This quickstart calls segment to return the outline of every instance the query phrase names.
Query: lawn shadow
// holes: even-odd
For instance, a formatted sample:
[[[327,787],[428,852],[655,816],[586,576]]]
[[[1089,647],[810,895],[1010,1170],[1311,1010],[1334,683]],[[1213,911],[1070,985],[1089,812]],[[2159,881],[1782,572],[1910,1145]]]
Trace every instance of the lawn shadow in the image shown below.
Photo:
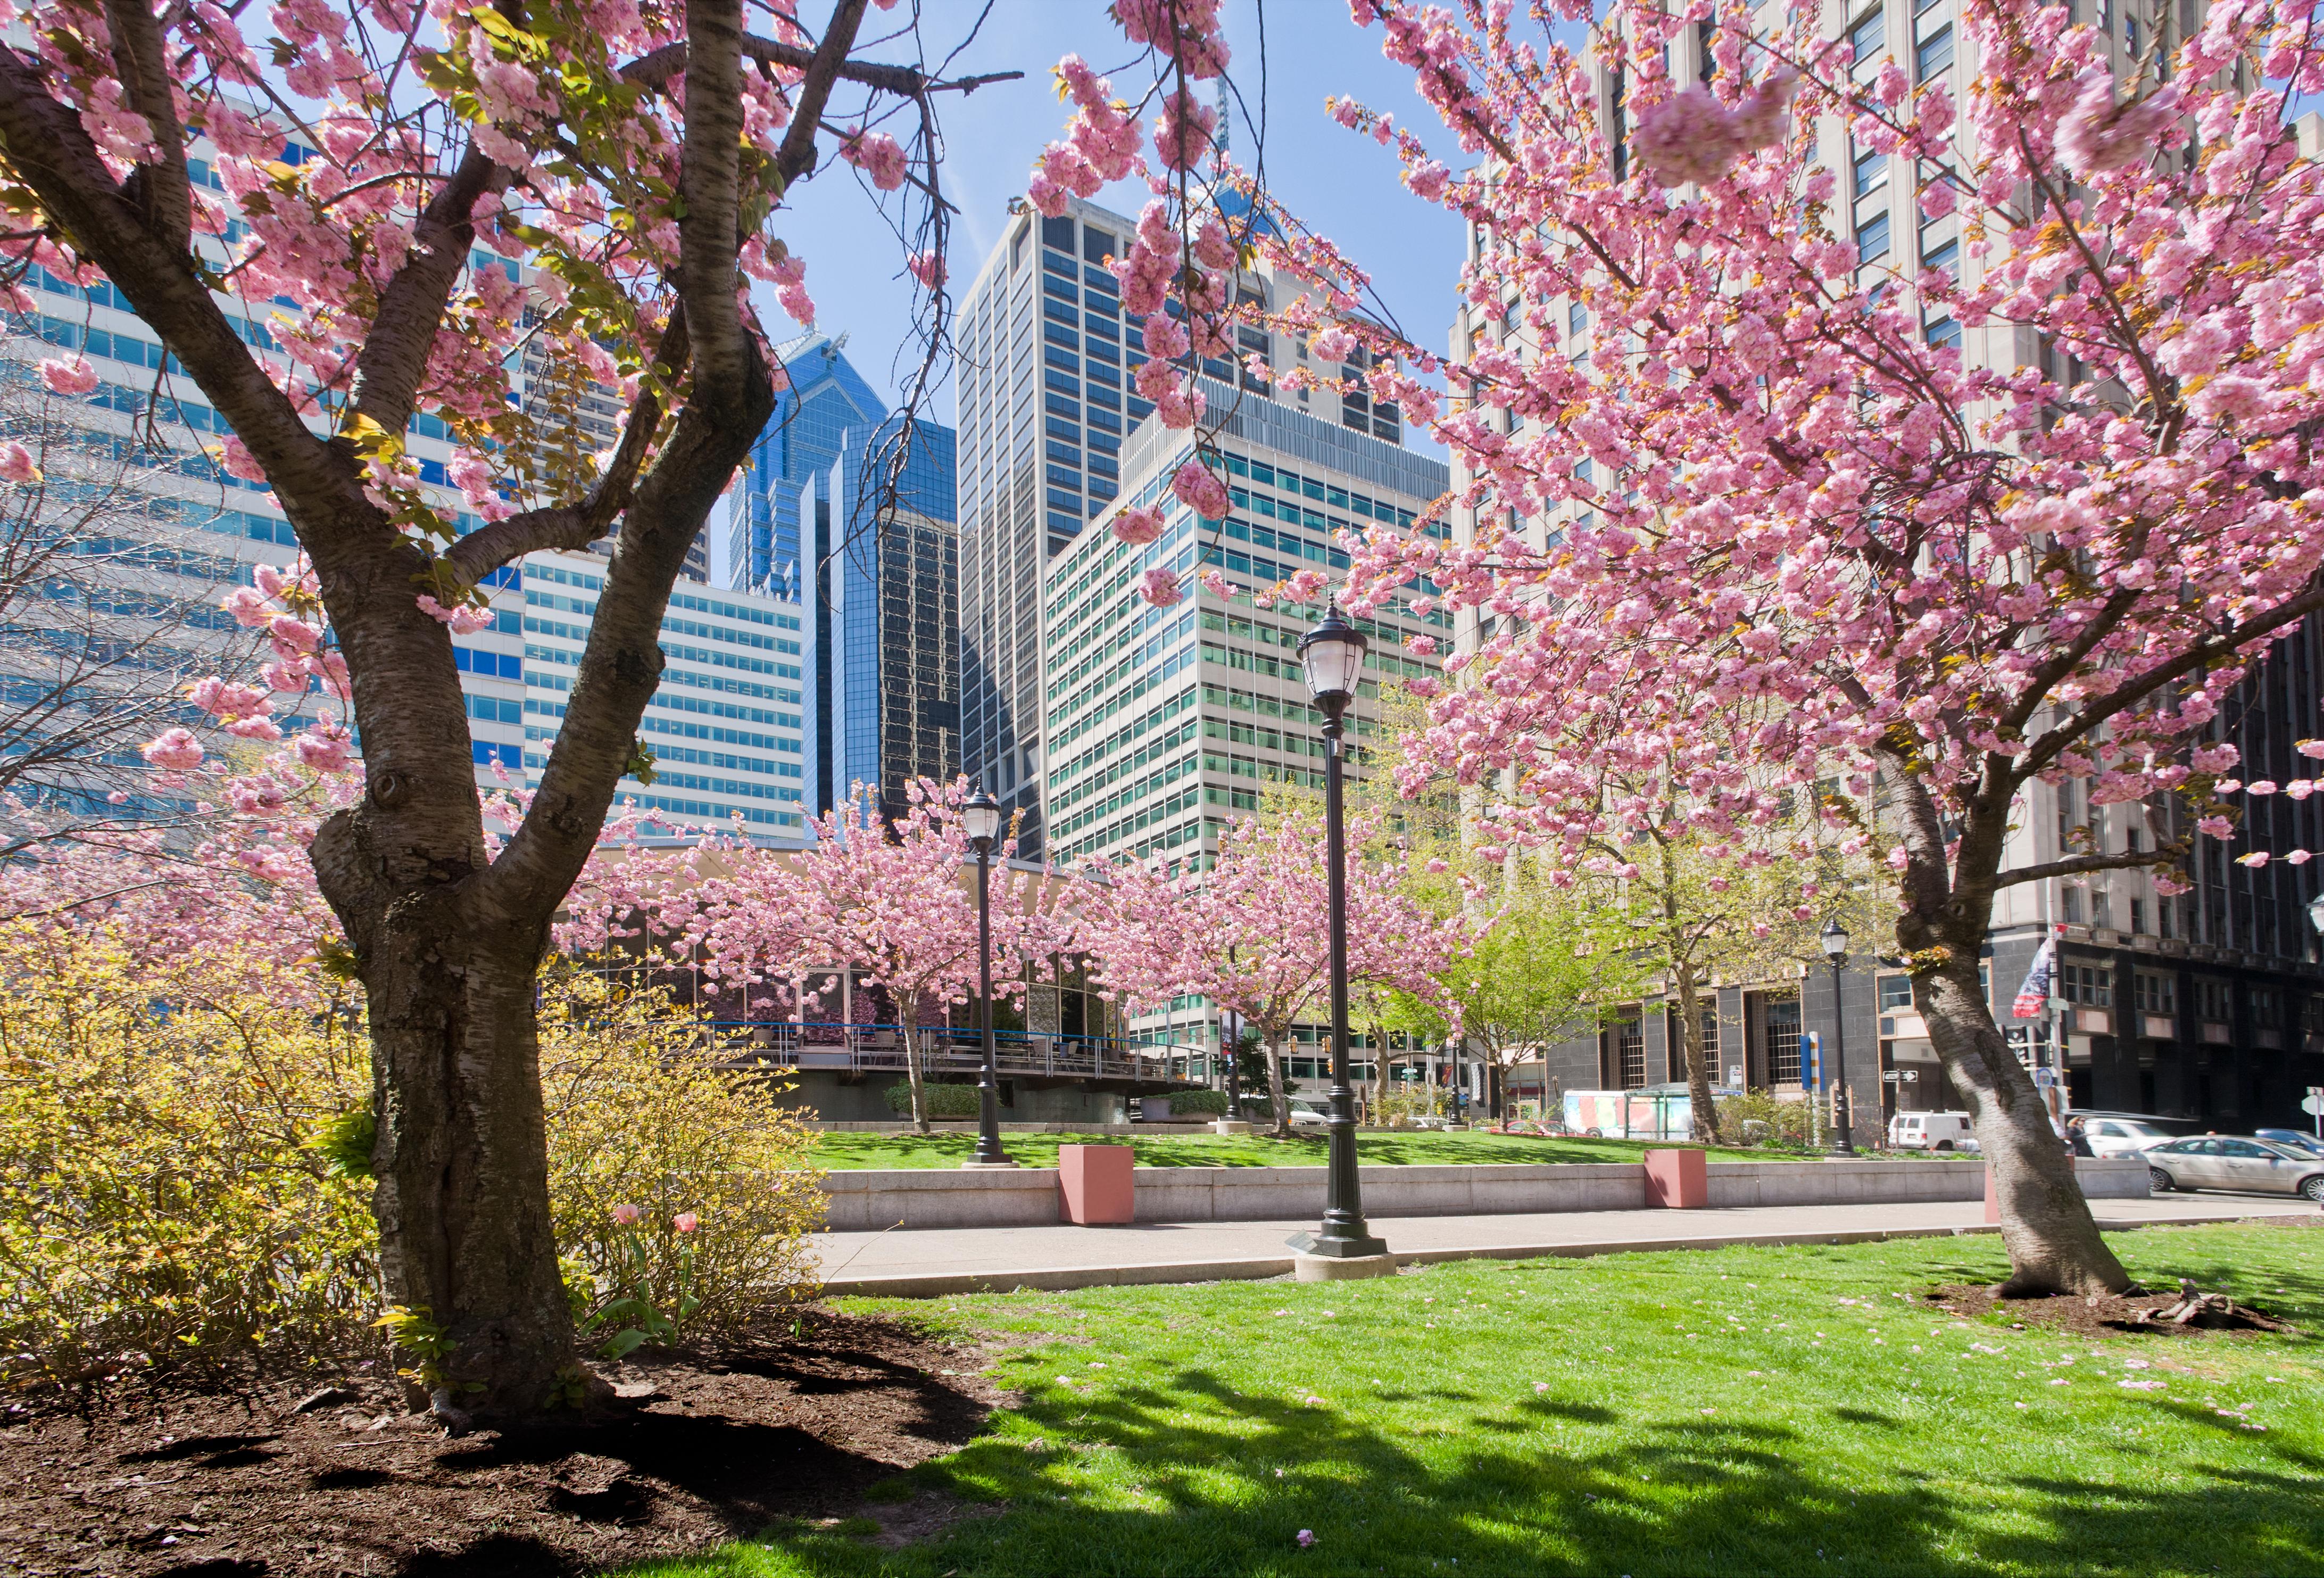
[[[861,1542],[792,1531],[771,1536],[798,1572],[821,1578],[873,1574],[1028,1578],[1101,1571],[1177,1575],[1286,1573],[1798,1573],[1844,1557],[1833,1572],[1963,1574],[1992,1571],[2177,1570],[2196,1542],[2205,1564],[2230,1572],[2313,1570],[2324,1520],[2309,1454],[2282,1446],[2282,1472],[2200,1472],[2177,1484],[2019,1479],[2026,1512],[2000,1527],[1965,1519],[1987,1509],[1946,1479],[1899,1472],[1874,1483],[1848,1470],[1813,1434],[1763,1420],[1665,1420],[1622,1442],[1594,1447],[1542,1428],[1552,1418],[1585,1426],[1619,1425],[1622,1414],[1597,1404],[1540,1397],[1475,1411],[1465,1430],[1395,1428],[1362,1416],[1369,1392],[1341,1407],[1305,1406],[1297,1397],[1238,1391],[1213,1371],[1192,1368],[1115,1390],[1036,1389],[1015,1413],[1013,1426],[911,1472],[909,1481],[962,1501],[1007,1509],[907,1551],[873,1552]],[[1899,1422],[1867,1409],[1832,1410],[1849,1424],[1895,1428]],[[706,1575],[742,1569],[714,1556],[698,1567]]]

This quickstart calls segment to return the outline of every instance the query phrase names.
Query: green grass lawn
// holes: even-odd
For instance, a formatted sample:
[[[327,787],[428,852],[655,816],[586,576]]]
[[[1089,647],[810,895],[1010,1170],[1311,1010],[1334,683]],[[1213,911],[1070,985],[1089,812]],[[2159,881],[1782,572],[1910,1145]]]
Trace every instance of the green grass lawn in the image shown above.
[[[1327,1142],[1319,1131],[1278,1140],[1264,1134],[1222,1136],[1208,1131],[1128,1136],[1066,1133],[1003,1134],[1003,1145],[1013,1158],[1026,1166],[1055,1167],[1060,1143],[1130,1145],[1139,1165],[1158,1167],[1323,1166]],[[1592,1139],[1550,1139],[1473,1130],[1452,1132],[1418,1130],[1359,1134],[1360,1160],[1374,1165],[1532,1164],[1578,1162],[1637,1162],[1648,1147],[1645,1142]],[[921,1135],[837,1132],[823,1134],[809,1153],[811,1164],[830,1170],[956,1167],[973,1153],[976,1137],[973,1129]],[[1791,1159],[1776,1152],[1713,1149],[1712,1160]]]
[[[2005,1266],[1996,1241],[1979,1238],[1448,1265],[1366,1284],[1252,1283],[846,1304],[985,1343],[983,1363],[1023,1398],[968,1447],[892,1481],[899,1500],[930,1490],[1005,1509],[924,1546],[886,1553],[839,1528],[779,1527],[756,1542],[636,1570],[653,1578],[1127,1574],[1768,1574],[1955,1573],[2284,1574],[2324,1572],[2324,1347],[2307,1336],[2070,1338],[1933,1312],[1919,1297],[1938,1283],[1995,1280]],[[2142,1231],[2113,1239],[2135,1273],[2154,1283],[2183,1274],[2324,1329],[2324,1227],[2305,1225]]]

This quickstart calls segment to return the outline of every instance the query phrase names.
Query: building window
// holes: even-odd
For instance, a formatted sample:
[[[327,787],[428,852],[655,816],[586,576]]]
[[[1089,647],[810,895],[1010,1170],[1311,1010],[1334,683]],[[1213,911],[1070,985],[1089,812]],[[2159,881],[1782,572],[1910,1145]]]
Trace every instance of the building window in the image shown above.
[[[1859,198],[1886,184],[1889,172],[1889,159],[1886,153],[1878,152],[1864,152],[1857,154],[1853,161],[1853,197]]]
[[[2135,1006],[2140,1013],[2164,1016],[2175,1015],[2175,982],[2171,976],[2138,972],[2134,980]]]
[[[1797,997],[1766,1001],[1765,1007],[1766,1037],[1768,1078],[1770,1084],[1798,1084],[1801,1080],[1801,1010]]]
[[[1854,64],[1859,69],[1878,56],[1885,45],[1885,18],[1883,9],[1877,7],[1849,28],[1848,36],[1853,51]]]
[[[2142,934],[2146,930],[2144,900],[2138,898],[2131,898],[2127,902],[2129,930],[2134,934]]]
[[[1621,1087],[1625,1089],[1639,1088],[1645,1084],[1646,1062],[1642,1020],[1628,1020],[1617,1022],[1616,1035]]]
[[[1859,253],[1859,263],[1869,263],[1886,256],[1890,249],[1890,217],[1885,210],[1877,215],[1858,221],[1857,236]]]
[[[2069,1002],[2097,1008],[2108,1008],[2111,1003],[2110,974],[2105,966],[2069,964],[2060,967],[2058,994]]]
[[[1959,245],[1957,239],[1948,239],[1942,243],[1923,247],[1922,263],[1923,270],[1940,272],[1951,280],[1958,280]],[[2061,788],[2061,807],[2064,801]],[[2061,818],[2065,813],[2061,808]]]
[[[1915,54],[1916,81],[1925,82],[1949,69],[1954,60],[1954,38],[1952,27],[1949,23],[1936,31],[1917,45]]]
[[[2065,923],[2078,925],[2082,923],[2081,890],[2069,885],[2061,891],[2061,909]]]
[[[1911,978],[1902,974],[1877,977],[1878,1010],[1883,1013],[1911,1010],[1914,1005]]]

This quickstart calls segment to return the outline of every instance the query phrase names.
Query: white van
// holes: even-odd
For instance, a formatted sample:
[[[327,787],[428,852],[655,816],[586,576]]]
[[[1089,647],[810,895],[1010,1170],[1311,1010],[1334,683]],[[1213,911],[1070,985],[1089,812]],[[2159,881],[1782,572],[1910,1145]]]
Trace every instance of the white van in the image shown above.
[[[1921,1149],[1947,1152],[1978,1150],[1969,1116],[1962,1112],[1904,1112],[1892,1117],[1888,1137],[1890,1146],[1902,1149]]]

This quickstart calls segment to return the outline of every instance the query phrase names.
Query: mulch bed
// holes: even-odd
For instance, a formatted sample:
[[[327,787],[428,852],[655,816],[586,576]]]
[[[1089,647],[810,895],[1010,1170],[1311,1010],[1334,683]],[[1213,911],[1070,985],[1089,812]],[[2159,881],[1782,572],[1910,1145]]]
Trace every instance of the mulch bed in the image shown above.
[[[782,1518],[871,1518],[886,1545],[926,1537],[977,1511],[925,1494],[908,1501],[864,1502],[866,1488],[969,1440],[1000,1395],[973,1373],[985,1366],[977,1349],[947,1347],[890,1322],[807,1312],[801,1333],[719,1355],[623,1364],[604,1372],[626,1394],[643,1394],[622,1417],[521,1435],[483,1432],[456,1440],[403,1410],[393,1383],[360,1378],[344,1382],[345,1396],[296,1413],[317,1384],[253,1380],[227,1393],[129,1382],[0,1427],[0,1475],[9,1512],[0,1523],[0,1574],[99,1573],[124,1578],[233,1578],[354,1574],[373,1578],[563,1578],[752,1535]]]
[[[2143,1293],[2092,1298],[2071,1296],[2000,1300],[1990,1285],[1945,1285],[1925,1296],[1941,1311],[1968,1319],[2003,1314],[2015,1325],[2093,1339],[2132,1333],[2203,1336],[2295,1330],[2285,1322],[2240,1304],[2223,1318],[2177,1324],[2163,1319],[2181,1305],[2185,1295],[2179,1291]]]

